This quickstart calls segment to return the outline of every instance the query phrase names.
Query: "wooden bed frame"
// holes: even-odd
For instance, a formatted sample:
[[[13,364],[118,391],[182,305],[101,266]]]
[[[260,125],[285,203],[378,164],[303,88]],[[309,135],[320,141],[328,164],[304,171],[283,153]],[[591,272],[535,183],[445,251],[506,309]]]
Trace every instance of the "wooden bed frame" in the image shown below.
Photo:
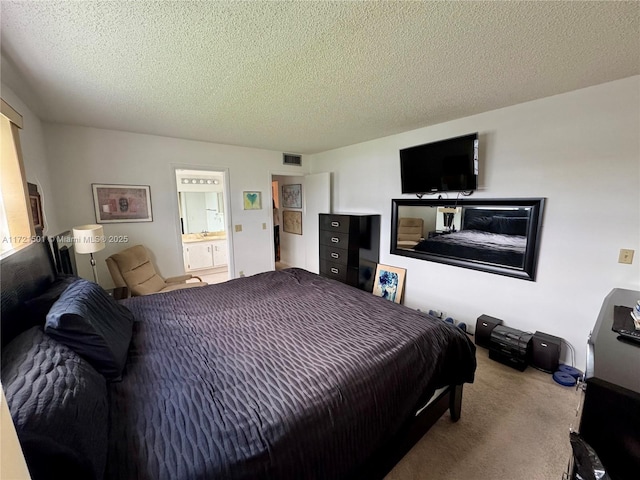
[[[49,243],[46,239],[42,242],[34,243],[0,261],[0,279],[2,342],[2,347],[24,330],[24,318],[21,313],[23,302],[40,294],[53,282],[56,276],[56,269]],[[427,407],[422,410],[419,414],[408,419],[397,434],[393,435],[365,464],[355,470],[349,479],[382,479],[448,409],[453,422],[460,418],[462,397],[462,385],[454,385],[448,387]]]

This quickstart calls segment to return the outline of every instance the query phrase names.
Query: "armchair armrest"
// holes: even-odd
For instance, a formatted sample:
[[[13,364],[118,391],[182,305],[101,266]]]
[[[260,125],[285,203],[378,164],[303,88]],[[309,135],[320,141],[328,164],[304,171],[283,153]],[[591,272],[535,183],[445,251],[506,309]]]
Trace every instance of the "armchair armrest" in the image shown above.
[[[192,279],[196,279],[201,282],[202,281],[200,277],[194,276],[190,274],[187,274],[183,275],[166,278],[165,281],[167,283],[182,283],[187,281],[188,280]]]

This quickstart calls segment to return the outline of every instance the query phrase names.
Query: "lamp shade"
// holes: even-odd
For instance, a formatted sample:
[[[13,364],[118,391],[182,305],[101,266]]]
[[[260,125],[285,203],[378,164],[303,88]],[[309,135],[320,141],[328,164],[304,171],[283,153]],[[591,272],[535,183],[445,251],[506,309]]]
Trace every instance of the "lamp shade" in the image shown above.
[[[73,232],[75,251],[79,254],[88,254],[97,252],[103,250],[105,247],[105,240],[103,228],[101,225],[90,224],[76,227],[73,228]]]

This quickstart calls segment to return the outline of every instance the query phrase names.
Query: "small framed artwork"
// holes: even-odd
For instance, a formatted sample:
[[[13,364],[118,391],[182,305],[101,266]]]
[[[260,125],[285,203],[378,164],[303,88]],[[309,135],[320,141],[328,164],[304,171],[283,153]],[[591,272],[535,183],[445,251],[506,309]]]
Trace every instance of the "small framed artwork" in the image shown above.
[[[283,208],[302,208],[302,195],[301,184],[293,184],[289,185],[282,185],[282,198]]]
[[[401,303],[406,269],[380,264],[378,264],[376,270],[373,289],[373,294],[380,297],[390,300],[396,303]]]
[[[92,184],[96,223],[149,222],[153,221],[152,214],[150,194],[150,187],[143,185]]]
[[[258,210],[262,209],[261,196],[261,192],[253,191],[243,191],[243,202],[244,210]]]
[[[283,231],[286,232],[295,234],[302,235],[302,211],[283,210]]]
[[[44,227],[44,222],[42,209],[41,198],[37,188],[37,184],[28,183],[28,187],[30,206],[31,209],[34,227],[36,229],[42,230]]]

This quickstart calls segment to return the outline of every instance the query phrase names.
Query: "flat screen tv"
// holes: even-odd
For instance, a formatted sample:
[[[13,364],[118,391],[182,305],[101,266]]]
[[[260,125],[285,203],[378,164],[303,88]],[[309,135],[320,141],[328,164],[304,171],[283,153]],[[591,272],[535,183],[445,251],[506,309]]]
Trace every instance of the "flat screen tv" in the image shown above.
[[[413,194],[455,191],[472,191],[477,189],[478,163],[478,133],[462,136],[407,148],[400,150],[401,176],[402,194]]]

